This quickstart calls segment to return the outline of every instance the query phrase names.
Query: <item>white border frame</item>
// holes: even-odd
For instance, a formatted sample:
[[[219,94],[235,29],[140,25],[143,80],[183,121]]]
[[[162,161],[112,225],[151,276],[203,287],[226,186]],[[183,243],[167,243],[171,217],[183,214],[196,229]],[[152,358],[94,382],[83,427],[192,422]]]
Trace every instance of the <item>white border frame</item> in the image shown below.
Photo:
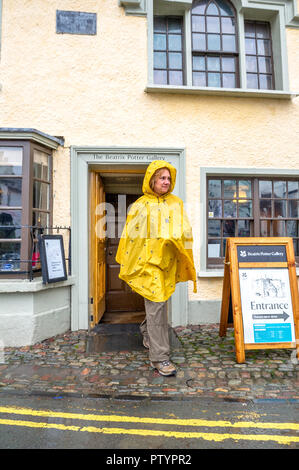
[[[167,161],[177,168],[177,178],[174,193],[185,202],[185,149],[179,148],[97,147],[71,146],[71,211],[72,243],[72,273],[75,279],[72,289],[71,326],[72,331],[80,329],[89,329],[89,271],[88,267],[89,255],[89,226],[88,175],[90,168],[104,168],[116,166],[126,167],[131,165],[143,167],[148,165],[152,160],[159,159]],[[188,320],[188,283],[179,283],[169,302],[169,322],[171,326],[186,325]]]

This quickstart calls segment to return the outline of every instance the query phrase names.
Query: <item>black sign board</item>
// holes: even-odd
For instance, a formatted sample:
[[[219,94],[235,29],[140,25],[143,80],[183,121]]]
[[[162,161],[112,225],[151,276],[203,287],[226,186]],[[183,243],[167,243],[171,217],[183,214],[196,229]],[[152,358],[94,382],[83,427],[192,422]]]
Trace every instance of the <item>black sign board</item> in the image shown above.
[[[243,262],[249,263],[251,262],[256,263],[260,262],[264,263],[269,262],[287,262],[286,248],[285,246],[273,245],[242,245],[237,247],[238,261]]]
[[[42,235],[39,239],[39,247],[41,264],[43,281],[44,284],[62,281],[67,279],[67,275],[66,268],[64,248],[62,235]]]
[[[56,10],[56,33],[80,34],[81,35],[97,35],[97,14],[93,13],[70,11]]]

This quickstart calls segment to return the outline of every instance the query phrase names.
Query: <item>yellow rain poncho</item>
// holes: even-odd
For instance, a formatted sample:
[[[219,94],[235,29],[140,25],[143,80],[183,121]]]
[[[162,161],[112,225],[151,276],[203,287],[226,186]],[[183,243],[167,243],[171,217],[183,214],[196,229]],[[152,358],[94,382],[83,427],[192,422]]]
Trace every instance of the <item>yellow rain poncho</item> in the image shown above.
[[[119,277],[125,281],[135,292],[152,301],[157,302],[166,301],[174,292],[176,283],[190,280],[194,281],[194,292],[196,292],[196,272],[194,266],[192,248],[192,230],[184,210],[182,200],[171,193],[175,185],[176,175],[176,169],[170,164],[164,161],[153,161],[148,167],[144,178],[142,190],[144,194],[131,206],[121,238],[115,260],[120,264],[120,272]],[[171,184],[169,192],[158,197],[150,187],[150,180],[155,171],[161,168],[169,169],[171,176]]]

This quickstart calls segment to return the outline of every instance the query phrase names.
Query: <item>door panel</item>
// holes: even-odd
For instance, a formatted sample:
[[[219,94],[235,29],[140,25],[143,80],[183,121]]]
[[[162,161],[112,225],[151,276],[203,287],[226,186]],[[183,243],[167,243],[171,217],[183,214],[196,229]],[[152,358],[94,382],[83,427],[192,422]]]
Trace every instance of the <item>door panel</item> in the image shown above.
[[[115,238],[108,238],[107,242],[106,259],[106,272],[107,276],[106,289],[106,312],[115,312],[144,311],[144,298],[135,292],[123,281],[118,277],[120,269],[119,263],[116,263],[115,258],[120,238],[119,239],[120,233],[115,233]],[[106,194],[106,201],[113,205],[115,213],[116,232],[117,230],[119,217],[122,217],[121,221],[123,226],[125,219],[118,211],[118,194]],[[126,209],[141,195],[126,195]]]
[[[90,306],[90,311],[91,327],[98,323],[103,315],[106,307],[105,303],[106,275],[106,242],[104,220],[104,210],[105,196],[103,183],[98,173],[92,172],[90,174],[90,252],[89,256],[90,276],[89,282],[90,290],[90,297],[91,301]]]

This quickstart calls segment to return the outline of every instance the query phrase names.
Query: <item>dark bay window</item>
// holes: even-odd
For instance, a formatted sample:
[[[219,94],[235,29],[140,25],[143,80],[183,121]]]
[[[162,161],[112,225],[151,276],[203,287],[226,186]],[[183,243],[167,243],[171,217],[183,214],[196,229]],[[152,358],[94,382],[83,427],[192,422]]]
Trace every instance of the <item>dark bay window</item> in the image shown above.
[[[158,84],[180,85],[184,85],[183,62],[183,17],[170,17],[158,16],[154,18],[154,82]]]
[[[32,267],[34,271],[39,268],[38,260],[39,256],[37,242],[37,237],[41,230],[36,229],[48,226],[51,222],[52,164],[52,150],[29,141],[9,141],[1,140],[0,145],[0,277],[28,277]]]
[[[225,254],[226,243],[227,237],[281,237],[285,236],[293,238],[295,254],[299,261],[299,179],[247,178],[209,177],[207,188],[207,251],[208,267],[216,267],[222,265]]]
[[[20,270],[21,242],[22,206],[23,206],[22,195],[22,187],[23,147],[5,147],[1,146],[0,149],[0,270],[16,271]]]

